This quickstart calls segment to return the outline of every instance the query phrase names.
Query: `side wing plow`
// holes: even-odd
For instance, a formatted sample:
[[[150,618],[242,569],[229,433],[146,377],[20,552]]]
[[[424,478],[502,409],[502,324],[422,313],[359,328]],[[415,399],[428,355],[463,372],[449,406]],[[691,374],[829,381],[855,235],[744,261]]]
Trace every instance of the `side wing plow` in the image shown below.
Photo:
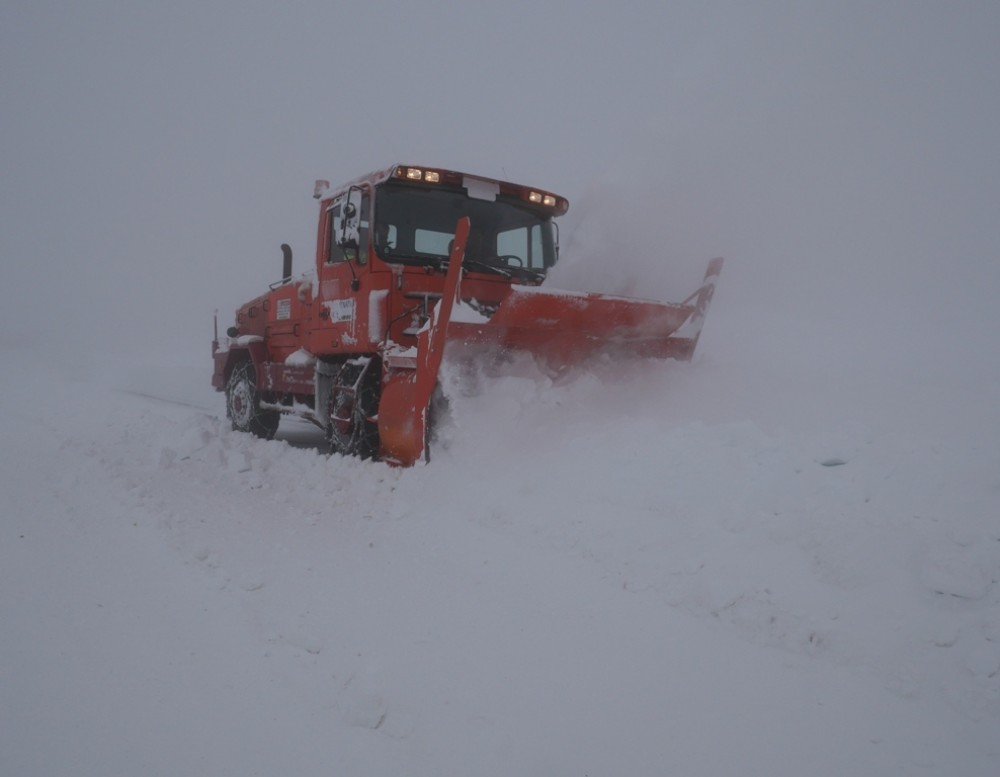
[[[451,321],[448,325],[448,343],[494,346],[502,351],[527,351],[555,370],[574,365],[601,353],[642,358],[650,357],[689,360],[693,355],[723,262],[721,258],[710,261],[702,286],[682,303],[664,303],[599,294],[566,292],[538,287],[516,286],[489,320],[481,323]]]

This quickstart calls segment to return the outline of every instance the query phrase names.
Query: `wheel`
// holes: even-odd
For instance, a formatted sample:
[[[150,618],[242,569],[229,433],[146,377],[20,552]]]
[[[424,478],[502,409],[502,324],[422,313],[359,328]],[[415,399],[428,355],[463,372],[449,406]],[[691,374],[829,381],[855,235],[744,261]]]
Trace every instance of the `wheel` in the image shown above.
[[[250,362],[245,362],[235,367],[226,385],[227,415],[231,420],[234,430],[253,434],[264,439],[273,439],[278,427],[280,414],[277,410],[265,410],[260,407],[260,396],[257,390],[255,370]]]
[[[380,362],[376,359],[358,359],[344,364],[334,380],[327,404],[327,437],[331,453],[357,456],[363,459],[373,458],[378,455],[379,447],[378,425],[376,420],[381,390],[381,373]]]

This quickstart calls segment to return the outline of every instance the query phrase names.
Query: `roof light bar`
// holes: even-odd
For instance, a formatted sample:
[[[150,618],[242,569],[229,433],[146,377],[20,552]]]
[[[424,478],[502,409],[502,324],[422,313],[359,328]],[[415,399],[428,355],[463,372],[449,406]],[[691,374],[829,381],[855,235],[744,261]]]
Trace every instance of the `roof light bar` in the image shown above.
[[[555,207],[557,204],[557,199],[554,195],[533,191],[529,191],[527,197],[530,202],[550,207]]]
[[[394,174],[396,178],[401,178],[412,181],[423,181],[429,183],[441,183],[441,175],[440,171],[432,170],[424,170],[420,168],[412,167],[397,167]]]
[[[489,186],[488,196],[480,194],[481,198],[494,200],[500,193],[525,200],[531,203],[552,209],[553,215],[560,215],[566,212],[569,204],[566,200],[556,195],[523,187],[519,185],[500,182],[492,179],[480,179],[460,173],[439,169],[425,169],[420,167],[398,166],[393,169],[392,177],[407,181],[456,186],[464,186],[468,188],[470,180],[481,180]],[[470,188],[468,196],[476,196]]]

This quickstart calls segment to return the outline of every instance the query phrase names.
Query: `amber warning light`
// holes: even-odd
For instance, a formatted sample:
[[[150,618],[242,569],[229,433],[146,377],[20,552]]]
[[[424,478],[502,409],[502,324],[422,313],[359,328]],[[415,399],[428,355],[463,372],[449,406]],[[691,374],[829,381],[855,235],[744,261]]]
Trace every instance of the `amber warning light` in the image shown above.
[[[324,193],[328,191],[330,187],[330,182],[327,180],[317,179],[315,182],[313,197],[316,199],[320,199]]]

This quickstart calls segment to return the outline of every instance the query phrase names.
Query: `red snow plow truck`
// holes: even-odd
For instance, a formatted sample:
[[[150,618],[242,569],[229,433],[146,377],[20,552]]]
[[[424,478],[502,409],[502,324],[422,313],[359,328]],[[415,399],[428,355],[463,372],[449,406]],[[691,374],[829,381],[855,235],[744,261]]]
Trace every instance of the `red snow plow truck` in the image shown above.
[[[320,202],[315,270],[293,280],[290,248],[283,244],[283,276],[266,293],[240,306],[223,342],[214,334],[212,386],[225,393],[227,414],[234,429],[269,438],[274,436],[282,413],[302,416],[324,429],[332,451],[408,466],[427,458],[432,402],[443,357],[487,353],[498,359],[522,350],[554,369],[578,363],[599,352],[686,360],[692,358],[723,260],[709,262],[703,285],[680,303],[662,303],[607,295],[549,290],[542,283],[558,257],[558,233],[553,219],[567,212],[568,200],[549,191],[444,169],[396,165],[333,189],[327,181],[317,181],[314,196]]]

